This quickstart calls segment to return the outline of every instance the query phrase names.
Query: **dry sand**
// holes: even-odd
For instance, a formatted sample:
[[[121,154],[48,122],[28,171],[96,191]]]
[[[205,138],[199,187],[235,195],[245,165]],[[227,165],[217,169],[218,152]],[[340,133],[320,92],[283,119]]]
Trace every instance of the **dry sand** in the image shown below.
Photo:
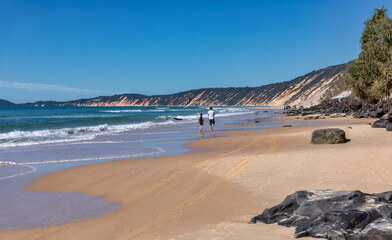
[[[248,224],[250,218],[261,213],[266,208],[279,203],[288,195],[297,190],[330,189],[337,190],[359,190],[370,193],[392,190],[392,150],[390,146],[392,135],[383,129],[373,129],[363,121],[336,119],[317,121],[323,123],[334,121],[335,125],[345,130],[350,142],[336,145],[310,145],[311,132],[318,127],[288,128],[236,131],[232,132],[226,137],[207,139],[186,144],[197,151],[177,156],[135,159],[89,165],[50,174],[38,179],[26,189],[33,191],[56,192],[79,192],[90,195],[105,196],[106,200],[118,202],[122,204],[117,211],[95,219],[50,227],[0,232],[0,239],[158,239],[249,239],[282,240],[293,239],[294,229],[275,225],[258,224]],[[304,121],[291,119],[296,124]]]

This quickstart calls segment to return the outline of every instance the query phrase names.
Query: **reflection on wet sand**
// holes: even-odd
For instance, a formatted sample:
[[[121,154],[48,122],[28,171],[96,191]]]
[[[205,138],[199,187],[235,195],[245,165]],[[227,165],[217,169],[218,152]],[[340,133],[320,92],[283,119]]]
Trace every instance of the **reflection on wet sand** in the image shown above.
[[[204,139],[204,132],[200,132],[200,140]]]
[[[205,139],[205,135],[204,132],[200,132],[200,140]],[[214,138],[215,138],[215,133],[214,132],[210,132],[209,135],[211,139]]]

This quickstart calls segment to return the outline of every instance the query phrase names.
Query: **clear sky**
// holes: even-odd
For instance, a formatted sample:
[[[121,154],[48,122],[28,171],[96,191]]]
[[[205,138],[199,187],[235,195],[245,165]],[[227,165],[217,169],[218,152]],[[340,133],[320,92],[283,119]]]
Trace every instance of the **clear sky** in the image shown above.
[[[392,0],[248,0],[197,1],[185,0],[129,1],[38,0],[24,1],[12,0],[8,1],[0,0],[0,98],[19,103],[40,100],[66,100],[124,93],[165,94],[199,88],[241,86],[258,86],[270,83],[290,80],[313,70],[347,62],[356,58],[360,51],[359,39],[363,28],[363,22],[372,15],[374,8],[386,7],[392,12]]]

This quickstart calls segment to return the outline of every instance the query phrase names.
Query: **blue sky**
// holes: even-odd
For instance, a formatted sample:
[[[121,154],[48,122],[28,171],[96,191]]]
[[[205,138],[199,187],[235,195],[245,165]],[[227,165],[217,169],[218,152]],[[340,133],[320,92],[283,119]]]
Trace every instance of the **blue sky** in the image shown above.
[[[55,100],[59,101],[123,93],[166,94],[198,88],[240,86],[256,86],[293,79],[308,72],[355,59],[360,51],[359,40],[365,19],[371,16],[375,8],[385,7],[392,10],[392,0],[264,0],[252,1],[243,0],[201,1],[80,1],[35,1],[0,0],[0,98],[19,103],[40,100]]]

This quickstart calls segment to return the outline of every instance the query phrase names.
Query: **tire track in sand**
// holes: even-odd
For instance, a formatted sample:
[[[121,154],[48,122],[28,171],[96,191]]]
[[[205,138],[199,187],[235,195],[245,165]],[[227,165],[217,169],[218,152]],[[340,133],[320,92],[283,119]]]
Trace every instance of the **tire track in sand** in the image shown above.
[[[184,211],[189,208],[196,204],[205,198],[218,187],[225,182],[229,180],[246,168],[252,164],[256,159],[261,156],[257,155],[256,156],[246,157],[242,158],[234,164],[228,169],[217,179],[193,195],[188,198],[165,214],[157,218],[150,223],[135,229],[128,234],[115,239],[137,240],[149,233],[151,233],[157,230],[162,226],[171,220],[183,214]],[[271,152],[277,148],[275,140],[271,140],[269,148],[263,153],[267,153]]]
[[[36,232],[29,236],[25,237],[18,238],[21,240],[27,240],[25,239],[31,240],[35,240],[39,239],[42,240],[47,239],[51,239],[46,237],[46,236],[50,234],[65,228],[68,225],[60,225],[56,226],[50,227],[48,229],[41,231]]]
[[[176,178],[180,176],[185,174],[193,169],[196,165],[200,163],[200,162],[209,161],[208,159],[200,159],[194,161],[190,163],[166,177],[151,185],[137,192],[131,194],[124,198],[123,198],[121,202],[129,202],[146,194],[158,188]],[[249,146],[255,143],[255,141],[252,141],[239,147],[231,151],[221,154],[216,157],[217,159],[221,159],[227,156],[229,156],[244,149]],[[219,160],[221,161],[215,161],[215,163],[209,166],[209,170],[216,166],[221,162],[224,160]]]
[[[209,161],[205,159],[200,159],[188,164],[182,168],[176,171],[170,175],[147,187],[122,199],[121,202],[130,202],[137,198],[141,197],[144,195],[149,193],[176,178],[188,172],[194,168],[198,163],[205,161]],[[22,240],[38,240],[49,239],[45,237],[55,232],[64,229],[69,225],[60,225],[51,227],[42,231],[36,232],[29,236],[20,238]],[[244,144],[237,148],[231,151],[218,155],[217,158],[222,158],[230,155],[240,151],[254,143],[252,140],[250,143]],[[217,161],[211,168],[219,164],[222,161]],[[122,206],[118,207],[121,208]]]

